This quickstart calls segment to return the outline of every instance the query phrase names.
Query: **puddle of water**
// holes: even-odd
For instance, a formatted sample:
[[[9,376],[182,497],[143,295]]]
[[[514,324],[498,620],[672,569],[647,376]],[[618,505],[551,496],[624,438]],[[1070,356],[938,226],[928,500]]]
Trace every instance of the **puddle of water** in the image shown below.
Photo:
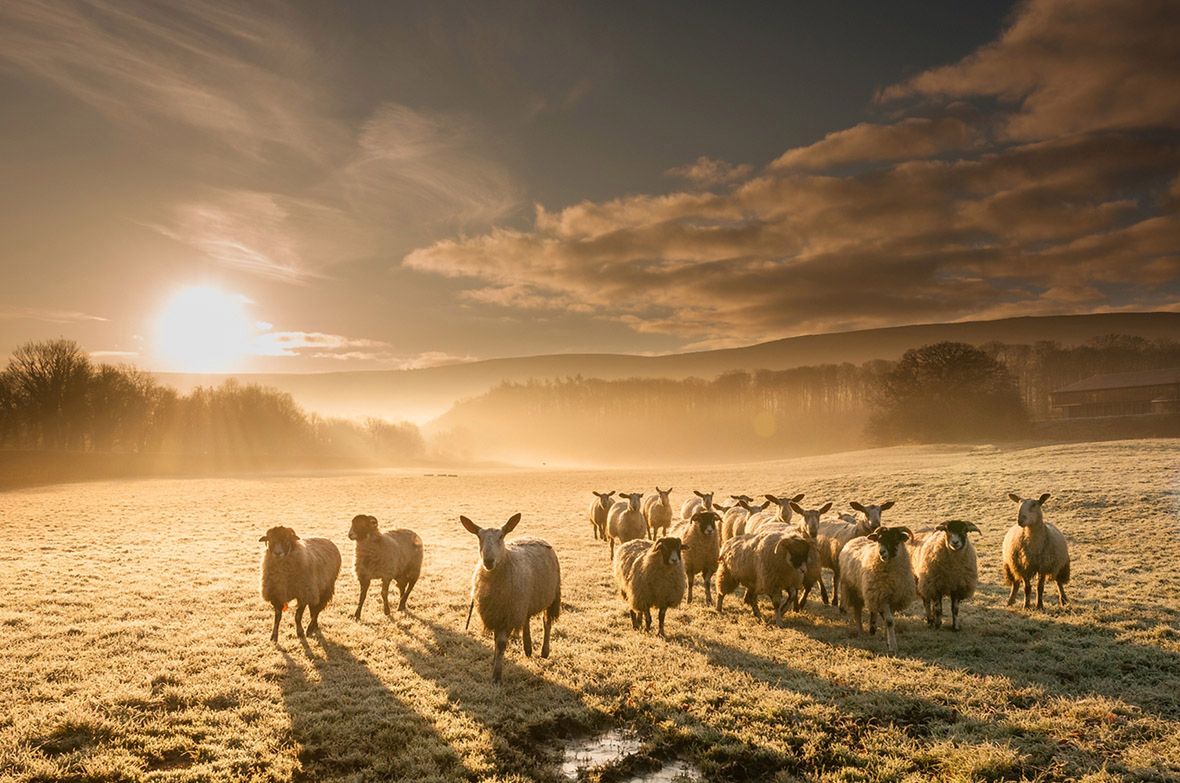
[[[600,735],[570,741],[565,747],[561,773],[565,780],[577,780],[581,772],[617,763],[638,752],[642,744],[634,734],[617,729],[612,729]],[[629,779],[626,783],[699,783],[704,778],[697,766],[682,760],[676,760],[665,765],[661,769]]]

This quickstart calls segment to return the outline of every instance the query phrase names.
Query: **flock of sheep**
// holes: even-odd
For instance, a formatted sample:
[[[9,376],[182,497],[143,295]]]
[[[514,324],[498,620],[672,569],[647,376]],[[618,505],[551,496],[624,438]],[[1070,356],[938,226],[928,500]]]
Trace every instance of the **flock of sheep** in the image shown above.
[[[732,496],[733,505],[714,504],[714,493],[695,491],[674,515],[670,492],[656,487],[656,494],[596,492],[588,514],[595,538],[609,542],[614,580],[628,607],[633,628],[650,630],[655,609],[659,635],[664,635],[666,611],[692,599],[693,582],[701,574],[705,604],[721,612],[724,598],[743,586],[745,602],[760,621],[759,598],[769,596],[779,627],[787,610],[800,611],[817,585],[823,602],[850,611],[854,635],[863,632],[863,614],[867,609],[870,634],[883,622],[889,652],[897,652],[894,615],[921,597],[929,626],[941,628],[944,598],[951,599],[951,629],[960,630],[959,604],[973,595],[978,579],[977,555],[968,533],[981,531],[971,522],[952,520],[915,533],[906,527],[882,525],[882,514],[895,504],[849,504],[856,513],[825,519],[833,503],[812,510],[801,507],[802,493],[789,498],[766,495],[760,505],[747,495]],[[500,683],[504,653],[511,635],[519,631],[526,656],[532,656],[530,618],[543,613],[542,658],[549,655],[552,624],[561,612],[561,570],[554,547],[539,538],[506,539],[521,520],[516,513],[501,527],[481,528],[464,515],[460,524],[478,538],[479,556],[472,578],[471,608],[494,636],[493,681]],[[259,540],[268,544],[262,563],[262,597],[275,610],[271,639],[276,642],[283,610],[294,600],[296,632],[304,638],[303,613],[310,610],[309,634],[318,630],[318,616],[332,597],[341,565],[340,550],[326,538],[301,539],[290,527],[273,527]],[[1063,533],[1043,519],[1047,493],[1034,500],[1008,495],[1019,507],[1017,523],[1008,530],[1002,546],[1003,576],[1012,589],[1007,602],[1012,606],[1023,583],[1026,609],[1030,607],[1033,579],[1037,581],[1037,609],[1042,608],[1045,579],[1055,581],[1062,606],[1071,566]],[[384,612],[389,615],[389,584],[399,586],[398,611],[403,610],[423,567],[422,539],[411,530],[381,531],[374,516],[357,515],[348,536],[356,542],[355,567],[361,590],[354,618],[359,619],[371,580],[381,579]],[[830,598],[822,576],[824,569],[833,572]]]

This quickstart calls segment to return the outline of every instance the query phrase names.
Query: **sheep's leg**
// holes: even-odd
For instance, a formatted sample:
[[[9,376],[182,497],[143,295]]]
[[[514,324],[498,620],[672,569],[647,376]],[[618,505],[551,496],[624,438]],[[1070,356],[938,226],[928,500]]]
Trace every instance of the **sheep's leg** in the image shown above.
[[[540,654],[542,658],[548,658],[550,653],[550,638],[553,619],[547,610],[543,615],[543,642]]]
[[[936,629],[940,629],[942,624],[943,604],[943,595],[938,595],[933,600],[933,627]]]
[[[1028,610],[1031,606],[1031,592],[1032,586],[1031,579],[1025,577],[1024,582],[1024,608]]]
[[[533,647],[531,638],[530,621],[527,618],[522,628],[522,637],[523,649],[526,657],[532,657]]]
[[[1068,605],[1069,602],[1065,592],[1064,586],[1060,581],[1055,582],[1058,591],[1059,597],[1059,606],[1063,606]]]
[[[807,586],[803,591],[801,595],[797,599],[794,604],[795,611],[799,611],[804,607],[811,591],[811,586]]]
[[[695,573],[693,574],[689,574],[687,578],[687,603],[692,604],[692,598],[693,584],[695,580]]]
[[[360,586],[360,594],[356,611],[354,615],[354,619],[359,621],[361,617],[361,611],[367,595],[367,592],[369,588],[370,580],[366,579],[361,581]]]
[[[790,594],[783,596],[778,593],[772,593],[770,596],[774,610],[774,622],[776,627],[783,627],[783,613],[786,602],[791,599]]]
[[[832,605],[838,606],[841,612],[845,611],[845,607],[839,604],[839,590],[840,574],[838,565],[833,567],[832,592]]]
[[[878,612],[870,609],[869,616],[869,627],[868,631],[870,635],[874,635],[877,631],[877,620]]]
[[[929,599],[924,597],[922,600],[924,605],[926,622],[928,626],[933,626],[934,620],[932,603]]]
[[[860,636],[863,632],[863,613],[861,607],[854,605],[852,607],[853,635],[856,636]]]
[[[629,610],[629,615],[631,619],[634,630],[640,630],[641,626],[641,614],[636,611]]]
[[[388,594],[391,579],[385,578],[382,581],[382,589],[383,611],[386,616],[390,615],[390,610]]]
[[[702,574],[702,578],[704,585],[706,607],[713,607],[713,600],[711,586],[712,574],[707,574],[709,575]]]
[[[508,641],[508,631],[498,630],[494,634],[495,642],[495,651],[493,661],[493,670],[492,675],[493,683],[498,684],[502,681],[502,664],[504,655]]]
[[[416,583],[416,579],[406,583],[404,586],[399,585],[399,591],[400,595],[398,607],[399,612],[406,610],[407,602],[411,592]]]
[[[643,611],[644,619],[644,630],[650,632],[652,623],[652,620],[650,608],[648,608]]]
[[[308,634],[319,632],[318,619],[319,613],[321,612],[325,604],[321,604],[319,605],[313,605],[309,607],[310,621],[307,630]]]
[[[667,607],[660,607],[658,614],[658,636],[665,637],[665,618],[667,610]]]
[[[821,573],[820,577],[819,582],[821,593],[821,599],[824,605],[830,605],[829,596],[828,592]]]
[[[1007,606],[1012,606],[1014,603],[1018,594],[1020,583],[1018,579],[1013,578],[1011,584],[1011,590],[1007,602]]]
[[[756,619],[761,623],[764,619],[758,606],[757,595],[747,591],[745,601],[752,611]]]
[[[1044,585],[1046,578],[1046,574],[1043,573],[1038,576],[1037,591],[1037,609],[1043,609],[1043,599]]]
[[[610,539],[610,558],[613,563],[614,552],[615,550],[615,543],[613,535]]]
[[[891,654],[896,654],[897,650],[896,631],[893,613],[891,607],[886,605],[881,612],[886,629],[886,634],[887,646]]]
[[[271,642],[277,642],[280,623],[283,610],[282,605],[278,603],[273,604],[274,612],[274,619],[271,637]]]
[[[951,599],[952,625],[951,628],[954,631],[960,631],[959,612],[960,599],[952,594]]]
[[[297,608],[295,615],[295,622],[297,630],[297,634],[299,638],[304,638],[305,634],[302,622],[302,618],[306,607],[305,603],[299,602]]]

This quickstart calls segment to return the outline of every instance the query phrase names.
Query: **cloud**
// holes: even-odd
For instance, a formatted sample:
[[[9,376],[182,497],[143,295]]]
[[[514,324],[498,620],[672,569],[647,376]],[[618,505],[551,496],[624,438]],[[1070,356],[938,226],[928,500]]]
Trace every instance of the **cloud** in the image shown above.
[[[1180,63],[1175,42],[1180,34],[1180,6],[1168,0],[1039,0],[1023,5],[1009,27],[996,42],[983,47],[957,63],[927,71],[882,91],[879,97],[884,102],[913,98],[934,100],[995,98],[1014,109],[1002,122],[1003,135],[1014,140],[1044,139],[1071,133],[1150,127],[1180,128]]]
[[[667,176],[678,178],[703,187],[729,183],[746,178],[752,172],[752,167],[747,164],[737,165],[703,156],[691,163],[672,168],[665,172]]]
[[[62,324],[84,322],[106,322],[107,318],[90,314],[84,312],[58,309],[0,305],[0,320],[31,320]]]
[[[1143,38],[1150,53],[1156,40],[1180,40],[1180,23],[1160,32],[1170,13],[1145,13],[1138,4],[1121,17],[1122,3],[1087,4],[1077,13],[1089,23],[1052,26],[1071,14],[1050,0],[1024,6],[1004,37],[963,62],[987,61],[999,82],[967,79],[962,64],[928,72],[882,94],[889,100],[917,96],[948,101],[932,116],[928,103],[890,124],[861,124],[787,152],[761,171],[738,178],[724,194],[697,190],[578,203],[554,212],[538,206],[533,225],[436,242],[407,254],[404,267],[461,280],[466,301],[521,310],[560,311],[622,323],[637,332],[676,335],[689,346],[713,347],[800,333],[1016,314],[1090,312],[1130,307],[1173,308],[1180,302],[1179,138],[1161,130],[1177,97],[1172,83],[1152,75],[1136,85],[1140,100],[1155,108],[1109,115],[1098,106],[1070,100],[1050,111],[1044,108],[1065,88],[1058,80],[1091,52],[1114,48],[1136,61],[1135,41]],[[1036,76],[1028,89],[998,88],[1004,76],[1031,66],[1026,49],[1037,50]],[[1087,95],[1101,94],[1108,77],[1084,68]],[[1162,66],[1143,67],[1158,76]]]
[[[257,356],[297,356],[307,352],[312,352],[319,357],[341,355],[361,349],[367,350],[388,348],[388,343],[364,338],[353,338],[329,333],[297,331],[267,331],[256,336],[251,353]]]

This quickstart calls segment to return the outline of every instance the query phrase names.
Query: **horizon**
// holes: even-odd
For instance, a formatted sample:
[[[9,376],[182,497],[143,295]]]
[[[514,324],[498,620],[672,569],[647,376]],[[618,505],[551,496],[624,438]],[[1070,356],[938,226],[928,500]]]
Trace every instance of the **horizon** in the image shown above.
[[[20,0],[0,8],[0,95],[9,107],[0,126],[6,189],[0,219],[8,243],[0,252],[0,355],[30,340],[64,337],[81,343],[95,361],[133,364],[155,373],[239,375],[410,369],[486,360],[570,354],[664,356],[841,332],[1030,316],[1180,311],[1180,103],[1175,96],[1180,67],[1169,53],[1180,28],[1180,13],[1151,3],[1029,1],[948,9],[921,3],[737,10],[702,4],[664,11],[573,5],[541,11],[521,2],[481,9],[354,3],[331,15],[306,2],[249,8]]]

